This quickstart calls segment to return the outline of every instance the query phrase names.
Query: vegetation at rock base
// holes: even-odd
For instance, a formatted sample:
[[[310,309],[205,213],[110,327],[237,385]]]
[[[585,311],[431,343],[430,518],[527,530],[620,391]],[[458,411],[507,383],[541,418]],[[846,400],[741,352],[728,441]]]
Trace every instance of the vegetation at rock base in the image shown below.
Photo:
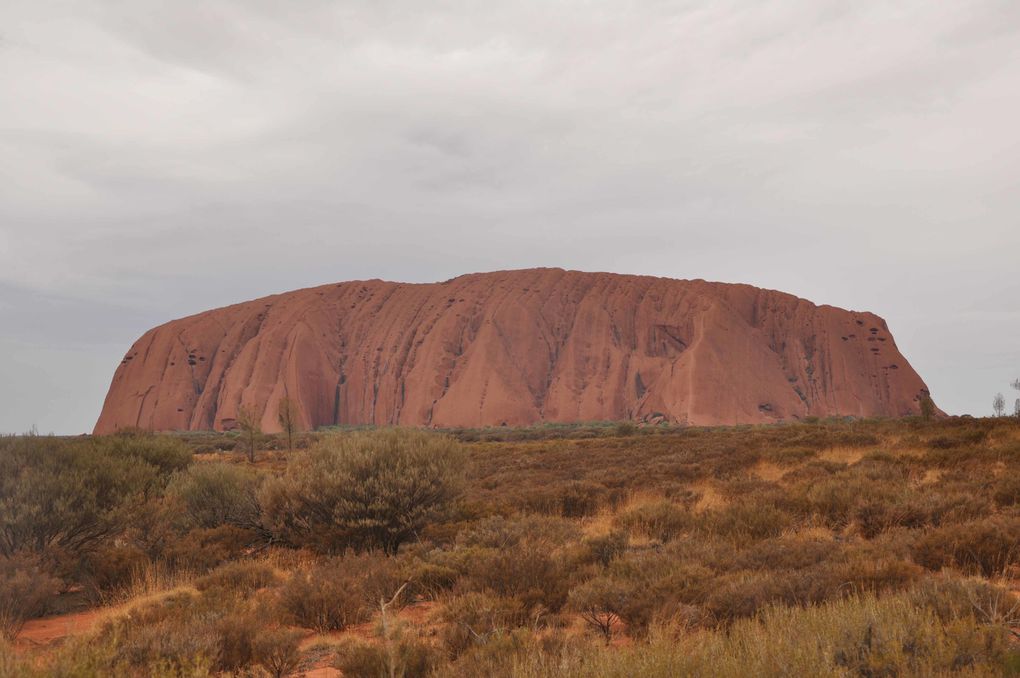
[[[1020,428],[1018,420],[921,417],[905,420],[826,420],[803,424],[705,429],[601,424],[429,432],[417,430],[337,430],[262,438],[253,457],[243,433],[152,435],[136,431],[102,438],[0,437],[0,675],[27,676],[283,676],[329,666],[352,676],[825,676],[1020,675]],[[32,641],[37,617],[100,612],[95,621],[58,643]]]

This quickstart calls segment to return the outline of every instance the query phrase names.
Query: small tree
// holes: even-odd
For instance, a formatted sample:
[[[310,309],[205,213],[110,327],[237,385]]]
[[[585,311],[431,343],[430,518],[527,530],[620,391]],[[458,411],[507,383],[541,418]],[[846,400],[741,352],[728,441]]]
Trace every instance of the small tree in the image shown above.
[[[1020,418],[1020,397],[1015,402],[1014,415]],[[1011,382],[1011,387],[1016,390],[1020,392],[1020,377]]]
[[[280,402],[278,408],[278,421],[287,439],[288,452],[293,452],[293,436],[298,425],[298,410],[296,404],[288,397],[284,397]]]
[[[619,622],[621,617],[620,611],[624,604],[625,593],[616,583],[604,577],[597,577],[573,589],[570,594],[570,603],[572,608],[576,610],[587,624],[602,637],[606,645],[610,644],[615,628]]]
[[[394,631],[387,614],[388,609],[396,603],[409,582],[405,582],[398,588],[388,602],[383,596],[379,601],[381,615],[380,619],[382,640],[385,648],[387,673],[390,678],[396,678],[398,674],[398,669],[401,676],[405,673],[398,664],[397,648],[394,643]]]
[[[993,410],[996,417],[1002,417],[1005,411],[1005,399],[1002,393],[997,393],[993,400]]]
[[[933,400],[927,393],[921,395],[920,404],[920,412],[921,416],[924,421],[929,421],[934,417],[936,409]]]
[[[237,422],[248,450],[248,458],[250,463],[255,463],[255,447],[257,439],[261,436],[261,430],[258,419],[252,410],[242,406],[238,411]]]

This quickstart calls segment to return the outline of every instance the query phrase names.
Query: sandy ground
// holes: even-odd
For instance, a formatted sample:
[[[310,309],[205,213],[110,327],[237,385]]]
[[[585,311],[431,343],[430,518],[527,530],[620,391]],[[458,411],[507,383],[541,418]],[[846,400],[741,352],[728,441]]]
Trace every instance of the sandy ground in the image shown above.
[[[92,630],[101,622],[117,612],[118,608],[102,608],[82,612],[48,617],[29,621],[15,639],[14,648],[16,652],[21,652],[58,643],[66,638],[84,634]]]

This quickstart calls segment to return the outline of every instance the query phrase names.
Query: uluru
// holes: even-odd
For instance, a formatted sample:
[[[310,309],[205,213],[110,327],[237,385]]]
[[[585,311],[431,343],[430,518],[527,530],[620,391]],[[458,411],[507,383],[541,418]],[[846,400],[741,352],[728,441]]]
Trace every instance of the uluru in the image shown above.
[[[917,413],[928,388],[898,349],[885,321],[877,315],[815,304],[789,294],[738,284],[548,269],[532,269],[464,275],[444,282],[415,284],[371,280],[346,282],[293,291],[201,313],[152,328],[134,343],[117,368],[95,430],[98,435],[133,426],[157,431],[233,429],[241,407],[256,413],[265,432],[278,431],[278,408],[284,397],[295,405],[302,428],[356,424],[467,427],[606,420],[662,421],[696,426],[794,421],[811,416],[898,417]]]

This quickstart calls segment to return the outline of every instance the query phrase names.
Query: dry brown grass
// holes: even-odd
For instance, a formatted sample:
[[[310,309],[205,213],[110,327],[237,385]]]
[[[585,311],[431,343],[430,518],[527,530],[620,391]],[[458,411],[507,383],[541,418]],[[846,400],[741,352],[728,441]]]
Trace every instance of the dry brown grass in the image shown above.
[[[698,493],[699,497],[694,507],[695,512],[704,512],[711,509],[718,509],[726,507],[729,503],[725,495],[720,492],[712,481],[703,481],[705,482],[696,483],[691,486],[694,491]]]
[[[872,450],[862,448],[850,447],[832,447],[822,451],[819,455],[819,458],[825,461],[837,463],[842,463],[850,465],[858,462]]]
[[[773,482],[780,481],[789,469],[770,462],[760,461],[752,470],[753,474],[758,478],[765,481]]]
[[[709,666],[766,666],[769,634],[778,628],[809,630],[778,643],[795,664],[812,653],[804,667],[837,671],[824,663],[851,643],[855,661],[871,671],[853,634],[867,630],[842,623],[840,615],[861,619],[874,612],[876,637],[911,637],[913,620],[930,624],[931,615],[917,607],[915,587],[959,577],[937,571],[944,566],[1008,578],[1003,586],[1020,591],[1020,555],[1003,546],[1014,535],[1020,510],[1008,478],[1020,471],[1020,426],[1014,422],[954,421],[892,421],[684,430],[645,430],[626,436],[610,435],[607,429],[557,429],[546,439],[536,430],[517,440],[513,431],[500,431],[495,442],[470,442],[467,490],[459,503],[387,559],[397,583],[406,581],[418,599],[393,614],[391,621],[428,647],[451,635],[448,611],[471,597],[492,599],[517,613],[509,628],[459,629],[457,658],[444,656],[438,675],[513,675],[542,678],[566,667],[576,675],[625,676],[639,664],[659,676],[681,666],[696,672]],[[66,620],[56,635],[92,633],[105,622],[186,594],[193,599],[213,594],[192,587],[197,573],[155,560],[106,606]],[[277,540],[271,549],[259,544],[229,554],[228,558],[270,567],[278,580],[267,579],[255,597],[232,597],[225,604],[274,629],[284,619],[275,603],[290,580],[323,564],[325,558]],[[300,641],[304,669],[324,669],[352,642],[380,650],[379,615],[373,594],[358,620],[342,631],[308,634]],[[971,657],[967,639],[983,633],[979,667],[1012,660],[993,625],[979,626],[967,612],[952,628],[931,630],[930,638],[960,644],[959,657]],[[594,582],[622,618],[607,649],[589,634],[571,596]],[[265,450],[255,467],[266,478],[280,473],[289,462],[286,452]],[[195,461],[231,461],[246,465],[242,452],[203,452]],[[178,542],[200,544],[186,528],[168,527]],[[896,647],[889,649],[896,671],[908,660]],[[727,640],[735,633],[759,649],[738,648]],[[923,667],[941,669],[939,653],[926,658]]]

